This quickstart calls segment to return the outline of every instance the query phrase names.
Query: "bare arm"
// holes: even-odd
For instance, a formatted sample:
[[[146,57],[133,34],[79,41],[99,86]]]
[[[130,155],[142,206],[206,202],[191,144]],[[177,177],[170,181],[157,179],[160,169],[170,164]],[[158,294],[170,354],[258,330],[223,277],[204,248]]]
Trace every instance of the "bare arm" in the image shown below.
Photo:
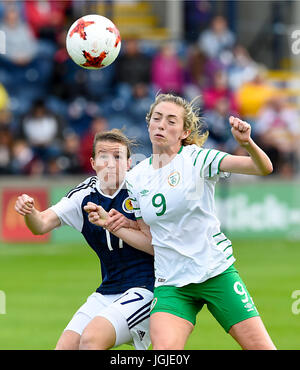
[[[133,229],[139,230],[140,229],[137,222],[128,218],[123,214],[114,209],[112,209],[108,212],[109,218],[110,219],[106,221],[106,228],[111,232],[115,232],[119,230],[119,229],[123,227]]]
[[[31,231],[35,235],[41,235],[46,233],[52,230],[57,227],[61,224],[59,219],[55,212],[50,209],[41,212],[37,210],[34,206],[34,199],[26,194],[22,194],[17,200],[15,205],[15,209],[20,215],[24,216],[24,219],[27,226]]]
[[[265,152],[252,140],[251,136],[251,126],[246,122],[234,117],[230,117],[231,130],[234,137],[237,142],[247,151],[250,156],[241,156],[227,155],[221,162],[220,166],[220,170],[226,172],[254,175],[262,175],[264,176],[270,174],[273,170],[273,166],[269,158]]]
[[[117,231],[111,233],[123,240],[128,244],[135,248],[143,251],[152,255],[154,255],[154,250],[152,244],[152,238],[149,227],[142,219],[138,219],[137,222],[139,229],[135,229],[122,227]]]
[[[116,236],[121,239],[128,244],[135,248],[150,254],[154,256],[154,252],[152,244],[152,238],[149,226],[144,223],[142,219],[137,220],[138,229],[122,227],[115,231],[114,231],[106,226],[112,223],[108,212],[105,211],[102,207],[90,202],[83,208],[89,215],[89,221],[94,224],[98,226],[106,228],[112,233]]]

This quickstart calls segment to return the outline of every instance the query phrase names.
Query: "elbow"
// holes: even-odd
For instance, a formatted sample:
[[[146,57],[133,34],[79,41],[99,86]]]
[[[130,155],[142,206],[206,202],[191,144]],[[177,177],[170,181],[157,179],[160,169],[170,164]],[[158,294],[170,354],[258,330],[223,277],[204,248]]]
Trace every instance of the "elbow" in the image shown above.
[[[265,176],[270,175],[273,171],[273,166],[271,162],[262,172],[262,175]]]
[[[40,228],[32,229],[34,228],[30,229],[33,235],[39,236],[37,235],[42,235],[46,234],[49,230],[45,229],[47,228],[41,227]]]
[[[31,230],[32,234],[36,236],[41,235],[43,235],[45,233],[39,230]]]
[[[268,163],[260,167],[256,166],[255,173],[256,175],[261,176],[265,176],[270,175],[273,171],[273,166],[271,162],[268,162]]]

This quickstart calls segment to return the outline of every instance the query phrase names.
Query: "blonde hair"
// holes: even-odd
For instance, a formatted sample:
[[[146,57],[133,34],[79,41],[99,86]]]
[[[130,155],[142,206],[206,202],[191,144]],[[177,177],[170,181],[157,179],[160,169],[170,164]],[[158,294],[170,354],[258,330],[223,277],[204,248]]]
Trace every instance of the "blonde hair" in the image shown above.
[[[189,136],[185,139],[182,140],[182,145],[185,146],[195,144],[200,147],[204,144],[208,136],[208,130],[204,133],[200,133],[202,126],[201,118],[198,116],[199,110],[194,107],[194,103],[199,97],[194,98],[190,103],[182,97],[170,94],[158,94],[156,97],[154,102],[151,106],[149,111],[146,116],[146,120],[148,124],[148,126],[154,109],[159,103],[164,102],[170,102],[176,104],[184,109],[184,113],[183,122],[184,122],[183,129],[190,131]]]
[[[97,133],[94,137],[93,148],[92,152],[92,156],[95,160],[95,155],[96,145],[98,142],[103,141],[115,142],[123,144],[127,149],[127,159],[129,159],[132,153],[132,147],[136,145],[136,143],[134,140],[130,139],[124,134],[122,130],[118,129],[113,129],[111,130]]]

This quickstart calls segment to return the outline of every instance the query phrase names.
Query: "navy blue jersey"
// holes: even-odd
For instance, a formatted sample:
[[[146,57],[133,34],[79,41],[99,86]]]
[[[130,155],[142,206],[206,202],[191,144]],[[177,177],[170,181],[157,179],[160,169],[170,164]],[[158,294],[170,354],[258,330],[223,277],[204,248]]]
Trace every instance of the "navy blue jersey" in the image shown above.
[[[143,287],[153,291],[154,279],[153,256],[130,246],[106,230],[89,222],[88,215],[83,208],[89,201],[102,206],[107,211],[113,208],[132,220],[136,220],[134,214],[127,190],[121,187],[115,194],[111,196],[103,194],[100,189],[98,177],[94,176],[87,179],[71,191],[55,205],[50,208],[59,216],[62,225],[68,225],[73,227],[81,232],[88,243],[96,253],[100,260],[102,277],[102,282],[97,291],[102,294],[114,294],[121,293],[132,287]]]

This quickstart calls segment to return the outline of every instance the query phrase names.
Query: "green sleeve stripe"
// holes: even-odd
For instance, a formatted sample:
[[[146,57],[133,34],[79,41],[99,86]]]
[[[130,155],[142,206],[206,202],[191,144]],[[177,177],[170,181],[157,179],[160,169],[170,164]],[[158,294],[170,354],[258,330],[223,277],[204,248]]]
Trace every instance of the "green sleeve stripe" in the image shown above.
[[[194,149],[192,153],[191,152],[190,156],[194,156],[193,155],[196,151],[196,149]]]
[[[227,260],[231,258],[232,256],[233,258],[233,254],[232,254],[226,258]]]
[[[127,181],[129,180],[126,180],[126,184],[130,186],[131,187],[132,187],[134,186]]]
[[[142,217],[134,217],[137,219],[142,219]]]
[[[228,153],[226,153],[220,160],[218,165],[218,169],[217,174],[219,174],[220,170],[220,166],[223,159],[228,155],[230,154]]]
[[[220,231],[219,233],[218,233],[212,236],[215,237],[222,234]]]
[[[137,201],[137,199],[135,198],[130,198],[132,197],[128,198],[132,201]]]
[[[206,162],[208,156],[212,149],[209,149],[204,159],[204,161],[201,168],[200,173],[201,178],[202,176],[202,174],[204,166]]]
[[[140,210],[140,208],[133,208],[133,210]]]
[[[222,251],[225,252],[228,248],[232,247],[231,243],[230,245],[226,246],[224,250]]]
[[[198,152],[193,164],[194,167],[196,163],[199,155],[203,150],[204,149],[200,149],[199,152]]]
[[[211,177],[211,168],[212,164],[215,159],[220,153],[219,150],[211,162],[209,166],[209,177]]]
[[[215,245],[218,245],[227,240],[229,239],[226,238],[222,240]]]
[[[128,189],[127,188],[127,192],[131,193],[132,194],[134,193],[130,190]]]

